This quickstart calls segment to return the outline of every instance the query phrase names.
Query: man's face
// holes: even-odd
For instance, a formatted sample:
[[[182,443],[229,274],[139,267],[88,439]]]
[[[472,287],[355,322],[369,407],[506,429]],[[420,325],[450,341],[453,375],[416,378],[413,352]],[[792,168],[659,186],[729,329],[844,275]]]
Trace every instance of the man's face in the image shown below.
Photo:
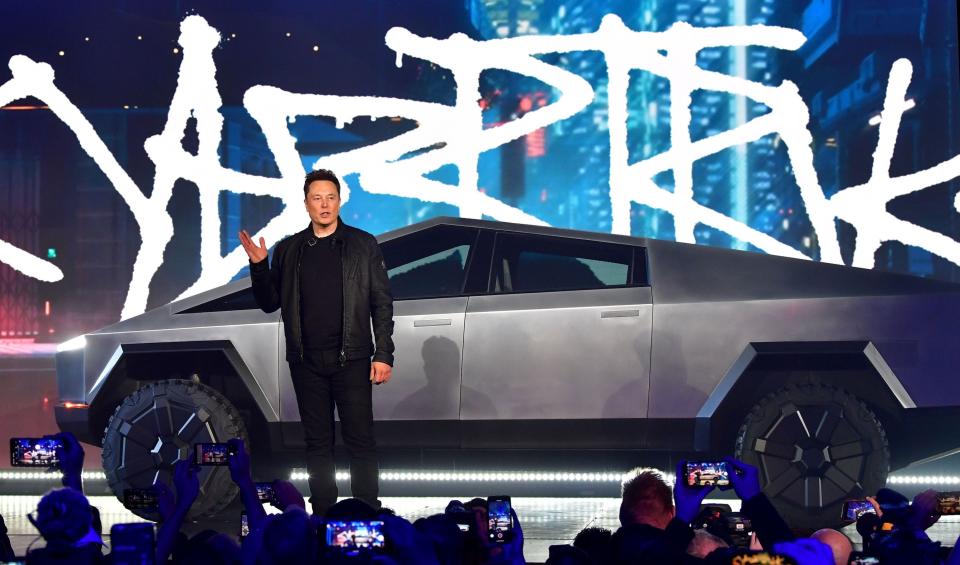
[[[305,207],[311,219],[314,223],[324,227],[331,225],[338,217],[340,205],[340,199],[336,187],[333,182],[325,180],[318,180],[311,183],[308,187],[308,192],[305,199]]]

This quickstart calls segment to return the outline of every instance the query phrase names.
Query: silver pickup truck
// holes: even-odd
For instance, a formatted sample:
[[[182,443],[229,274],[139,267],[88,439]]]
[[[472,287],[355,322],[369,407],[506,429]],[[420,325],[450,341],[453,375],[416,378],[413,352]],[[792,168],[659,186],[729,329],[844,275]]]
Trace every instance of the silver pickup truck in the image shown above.
[[[408,448],[667,451],[737,456],[761,469],[766,492],[793,525],[819,524],[838,513],[842,501],[882,487],[890,470],[958,448],[953,429],[960,401],[958,330],[960,287],[951,283],[754,253],[632,237],[457,218],[436,218],[379,236],[394,295],[396,360],[393,380],[373,393],[380,446]],[[258,309],[247,278],[146,312],[66,343],[57,355],[59,425],[89,443],[103,446],[103,466],[114,493],[170,479],[171,466],[197,443],[243,437],[258,461],[302,448],[302,431],[288,367],[279,311],[268,314]],[[216,513],[236,494],[224,468],[206,468],[194,515]]]

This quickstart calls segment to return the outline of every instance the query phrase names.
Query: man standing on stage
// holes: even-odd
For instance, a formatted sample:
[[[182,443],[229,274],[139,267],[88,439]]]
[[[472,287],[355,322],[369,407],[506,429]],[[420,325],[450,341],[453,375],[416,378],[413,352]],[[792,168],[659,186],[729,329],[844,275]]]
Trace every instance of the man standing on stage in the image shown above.
[[[338,499],[333,456],[334,438],[334,405],[338,414],[350,461],[352,495],[378,508],[378,467],[372,415],[372,384],[384,384],[390,380],[393,361],[393,306],[385,264],[377,241],[371,234],[344,224],[339,217],[340,182],[330,170],[317,170],[307,174],[304,182],[305,206],[311,220],[307,228],[278,242],[268,267],[268,249],[262,236],[257,246],[245,230],[240,231],[240,240],[249,257],[253,290],[259,307],[268,313],[280,308],[286,340],[286,354],[304,429],[313,514],[322,515]]]

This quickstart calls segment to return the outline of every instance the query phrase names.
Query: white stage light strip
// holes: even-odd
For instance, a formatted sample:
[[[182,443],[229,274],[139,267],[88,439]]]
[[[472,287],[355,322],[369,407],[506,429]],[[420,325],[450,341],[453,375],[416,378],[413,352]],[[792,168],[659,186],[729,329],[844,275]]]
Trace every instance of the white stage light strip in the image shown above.
[[[536,483],[543,482],[566,483],[618,483],[623,481],[625,474],[616,472],[550,472],[508,471],[417,471],[400,470],[380,472],[380,480],[392,482],[513,482]],[[960,486],[960,475],[891,475],[887,481],[888,485]],[[2,470],[0,474],[0,480],[7,480],[51,482],[61,480],[61,474],[56,472],[17,470]],[[98,471],[83,471],[82,476],[83,480],[98,481],[106,480],[105,473]],[[290,473],[289,481],[305,481],[309,479],[308,473],[302,469],[295,469]],[[343,481],[349,480],[349,471],[336,471],[336,480]],[[668,483],[672,485],[675,479],[674,474],[661,471]]]
[[[936,475],[900,475],[898,476],[889,476],[887,482],[888,485],[960,485],[960,476]]]
[[[63,475],[59,472],[7,470],[5,471],[0,471],[0,480],[46,481],[60,481]],[[105,473],[97,471],[85,471],[81,473],[82,480],[106,480]]]
[[[528,482],[600,483],[605,482],[622,483],[625,473],[611,472],[529,472],[507,471],[381,471],[380,480],[392,482]],[[304,481],[309,479],[308,473],[302,470],[294,470],[290,476],[290,481]],[[349,480],[349,472],[337,471],[336,480]],[[673,484],[675,475],[671,473],[663,473],[667,483]]]

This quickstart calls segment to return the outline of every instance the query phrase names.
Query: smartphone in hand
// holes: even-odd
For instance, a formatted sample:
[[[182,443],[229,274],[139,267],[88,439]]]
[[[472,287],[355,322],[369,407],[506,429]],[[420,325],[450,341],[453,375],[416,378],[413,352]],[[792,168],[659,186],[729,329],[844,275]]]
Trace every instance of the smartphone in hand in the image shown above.
[[[385,539],[383,531],[383,521],[375,520],[363,520],[359,521],[330,521],[326,523],[326,545],[349,555],[356,555],[362,552],[375,552],[383,550],[385,543]]]
[[[844,501],[841,513],[841,520],[855,522],[864,514],[869,513],[877,513],[870,501],[863,499],[852,499]]]
[[[274,488],[272,482],[257,482],[255,483],[258,499],[261,503],[274,503],[276,498]]]
[[[17,467],[28,467],[59,468],[60,461],[56,450],[64,448],[60,439],[50,437],[44,438],[16,438],[10,438],[10,445],[11,465]]]
[[[136,523],[114,524],[111,528],[111,563],[121,565],[134,565],[153,564],[155,560],[155,535],[154,524],[149,522]]]
[[[195,446],[195,463],[200,466],[224,466],[228,465],[229,456],[233,454],[231,447],[225,443],[197,443]]]
[[[504,495],[498,496],[491,496],[487,498],[488,532],[488,540],[495,543],[505,543],[511,539],[513,534],[513,523],[511,497]]]
[[[686,462],[684,472],[686,483],[690,487],[709,486],[715,486],[722,489],[730,488],[731,484],[730,479],[730,468],[726,461],[718,460],[704,460],[702,461],[690,461]]]
[[[124,489],[123,496],[123,505],[130,510],[140,510],[148,512],[159,512],[159,492],[154,488],[132,488]]]

